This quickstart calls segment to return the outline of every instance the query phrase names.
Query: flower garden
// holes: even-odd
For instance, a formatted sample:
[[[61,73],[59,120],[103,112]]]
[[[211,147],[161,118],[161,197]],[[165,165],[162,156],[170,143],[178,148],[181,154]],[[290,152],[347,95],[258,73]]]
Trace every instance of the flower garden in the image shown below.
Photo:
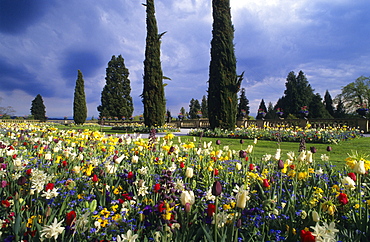
[[[209,241],[366,241],[370,240],[369,217],[370,196],[368,171],[370,167],[370,161],[362,153],[342,154],[347,163],[345,170],[338,170],[329,163],[328,156],[315,157],[315,151],[287,152],[277,149],[274,154],[267,154],[262,157],[255,157],[254,152],[258,147],[258,139],[245,140],[241,150],[232,150],[218,142],[205,143],[195,137],[192,141],[184,140],[169,133],[163,138],[156,138],[154,134],[147,140],[133,135],[111,136],[92,130],[60,130],[48,125],[14,124],[1,123],[0,130],[0,241]],[[316,134],[320,137],[325,131]]]
[[[361,137],[363,132],[355,128],[345,127],[330,127],[325,129],[321,128],[312,128],[309,123],[305,128],[292,126],[265,127],[262,129],[256,126],[252,126],[245,128],[237,128],[233,131],[230,131],[222,129],[209,130],[197,129],[191,130],[189,134],[195,136],[232,138],[247,139],[252,139],[256,138],[265,140],[269,140],[293,142],[299,142],[304,138],[305,142],[316,143],[336,143],[350,139]]]

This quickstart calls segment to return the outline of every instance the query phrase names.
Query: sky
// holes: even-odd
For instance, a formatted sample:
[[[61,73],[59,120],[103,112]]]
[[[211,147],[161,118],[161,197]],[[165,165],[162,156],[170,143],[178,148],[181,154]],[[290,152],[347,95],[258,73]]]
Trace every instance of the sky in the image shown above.
[[[47,117],[73,117],[73,98],[78,69],[82,71],[84,77],[86,98],[88,109],[88,118],[99,116],[97,109],[105,82],[105,70],[113,55],[122,55],[129,71],[134,105],[134,115],[143,114],[143,105],[140,96],[143,89],[143,62],[145,58],[146,18],[145,0],[66,0],[62,1],[50,0],[0,0],[0,107],[12,106],[17,116],[29,115],[32,101],[39,93],[43,97]],[[246,95],[249,101],[251,114],[255,114],[262,99],[273,104],[284,95],[286,78],[289,72],[294,71],[297,75],[300,70],[304,72],[313,89],[323,97],[327,89],[333,98],[341,92],[341,88],[362,76],[370,76],[370,4],[365,0],[230,0],[232,20],[234,27],[234,40],[237,63],[237,74],[245,73],[242,87],[246,89]],[[163,74],[172,80],[166,80],[165,94],[168,108],[173,116],[177,116],[182,106],[188,111],[191,98],[201,100],[203,96],[207,95],[210,57],[210,44],[212,37],[212,9],[211,0],[155,0],[156,17],[159,33],[167,32],[162,38],[161,49],[161,58]]]

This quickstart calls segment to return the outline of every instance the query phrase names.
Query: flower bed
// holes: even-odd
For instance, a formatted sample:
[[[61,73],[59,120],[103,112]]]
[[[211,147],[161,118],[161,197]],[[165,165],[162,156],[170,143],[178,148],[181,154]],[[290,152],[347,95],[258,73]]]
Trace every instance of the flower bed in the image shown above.
[[[267,154],[262,157],[254,157],[253,150],[258,148],[258,144],[245,144],[242,151],[231,150],[219,143],[181,142],[174,146],[171,133],[160,140],[153,137],[149,140],[135,139],[128,135],[120,137],[106,136],[102,133],[90,131],[63,131],[47,126],[38,126],[22,124],[0,124],[0,192],[1,196],[0,219],[0,241],[7,241],[102,241],[222,241],[312,241],[321,239],[327,241],[366,241],[370,238],[369,225],[369,208],[370,200],[368,171],[370,163],[366,158],[355,153],[347,158],[348,170],[335,171],[324,154],[321,158],[328,163],[319,166],[314,153],[308,151],[283,153],[278,149],[275,154]]]
[[[117,126],[112,127],[112,130],[123,130],[130,133],[149,133],[151,132],[153,128],[145,127],[143,123],[124,123]],[[176,132],[181,131],[177,128],[169,125],[166,125],[162,127],[156,127],[154,128],[157,133],[164,132]]]
[[[298,127],[268,127],[260,128],[255,126],[251,126],[247,128],[237,128],[233,131],[231,131],[220,129],[211,130],[207,129],[194,129],[189,132],[189,135],[197,136],[210,137],[229,138],[252,139],[259,138],[257,139],[268,140],[282,141],[295,142],[300,142],[300,140],[305,139],[306,142],[319,143],[337,143],[344,140],[362,137],[362,133],[359,129],[343,127],[345,128],[314,129],[309,126],[303,129]]]

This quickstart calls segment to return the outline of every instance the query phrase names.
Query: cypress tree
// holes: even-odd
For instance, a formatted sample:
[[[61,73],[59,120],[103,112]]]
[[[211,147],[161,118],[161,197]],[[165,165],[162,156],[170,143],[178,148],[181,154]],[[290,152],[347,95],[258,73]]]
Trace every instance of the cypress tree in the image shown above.
[[[146,127],[159,126],[163,126],[166,109],[165,104],[165,100],[163,80],[163,76],[160,59],[160,39],[164,33],[158,34],[157,24],[155,16],[154,0],[147,0],[145,5],[146,7],[147,18],[146,16],[147,31],[145,55],[144,66],[144,81],[142,97],[144,108],[144,123]]]
[[[262,99],[259,106],[258,111],[258,115],[257,113],[256,119],[261,119],[265,117],[263,114],[264,112],[266,116],[267,112],[267,110],[264,99]]]
[[[310,114],[309,116],[312,118],[331,118],[331,116],[327,110],[326,110],[321,97],[319,93],[316,93],[311,100],[311,102],[309,106]]]
[[[44,105],[42,97],[39,93],[32,102],[31,107],[31,115],[35,118],[33,119],[39,120],[43,122],[46,121],[47,118],[46,117],[45,105]]]
[[[284,92],[285,95],[281,102],[282,106],[281,108],[284,110],[284,115],[292,114],[293,115],[297,115],[303,106],[309,106],[314,96],[313,90],[306,77],[304,73],[301,70],[296,77],[293,71],[287,75],[286,89]]]
[[[213,25],[211,47],[211,58],[209,72],[208,103],[208,115],[211,129],[218,128],[216,127],[232,130],[235,128],[238,102],[237,93],[239,90],[243,75],[238,77],[236,73],[236,60],[234,52],[234,46],[233,41],[234,35],[234,31],[231,19],[230,6],[230,0],[212,0],[213,16]]]
[[[134,109],[131,94],[131,89],[129,77],[129,71],[125,66],[123,57],[120,55],[117,57],[113,55],[106,69],[106,78],[105,76],[106,83],[101,94],[101,104],[97,108],[100,113],[100,117],[115,117],[119,118],[126,117],[131,117]]]
[[[74,94],[73,111],[73,118],[75,123],[78,124],[82,124],[86,121],[87,115],[87,109],[85,93],[84,86],[84,81],[82,73],[79,69],[78,72],[78,76],[76,82]]]
[[[265,118],[268,119],[275,119],[276,117],[276,111],[274,109],[272,102],[269,102],[267,108],[267,112]]]
[[[324,102],[325,108],[329,113],[333,118],[334,116],[334,112],[333,101],[330,94],[328,90],[327,89],[324,97]]]
[[[334,113],[334,117],[337,118],[346,118],[346,112],[345,107],[343,101],[339,95],[338,101],[336,107],[336,109]]]
[[[197,117],[197,112],[201,110],[201,106],[198,100],[193,98],[192,98],[190,102],[189,109],[189,113],[190,119],[196,119]]]
[[[239,100],[238,109],[238,118],[241,119],[245,117],[248,117],[250,112],[249,101],[246,96],[245,92],[245,88],[242,88]]]
[[[203,119],[204,118],[208,118],[208,108],[207,97],[204,95],[202,98],[201,105],[201,109]]]
[[[185,118],[186,116],[186,111],[184,107],[181,107],[180,111],[179,116],[182,115],[183,117],[181,118]]]

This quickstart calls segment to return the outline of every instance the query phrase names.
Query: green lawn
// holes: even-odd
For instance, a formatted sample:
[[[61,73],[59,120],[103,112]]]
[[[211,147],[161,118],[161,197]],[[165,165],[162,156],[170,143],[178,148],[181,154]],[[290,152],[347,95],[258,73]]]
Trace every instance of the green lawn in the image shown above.
[[[330,157],[329,161],[334,165],[338,166],[338,169],[342,168],[345,164],[345,160],[352,151],[357,151],[362,154],[370,154],[370,137],[363,137],[359,138],[340,142],[339,144],[330,144],[332,151],[328,152],[327,149],[328,144],[314,143],[306,143],[306,149],[309,150],[313,146],[317,149],[317,153],[313,156],[317,162],[321,163],[321,155],[325,154]],[[274,155],[276,153],[276,149],[280,147],[283,160],[287,158],[286,152],[293,151],[298,155],[299,145],[301,144],[294,142],[282,142],[278,145],[277,141],[272,141],[258,140],[256,145],[253,144],[253,140],[245,139],[243,144],[241,145],[239,139],[222,138],[220,146],[228,146],[232,149],[237,150],[246,149],[248,145],[254,145],[253,157],[259,158],[266,154]],[[214,145],[217,139],[218,138],[208,138],[204,137],[201,139],[201,143],[206,142],[213,141]],[[194,137],[190,136],[182,136],[182,142],[187,141],[193,141]],[[196,142],[199,143],[199,137],[196,137]]]

